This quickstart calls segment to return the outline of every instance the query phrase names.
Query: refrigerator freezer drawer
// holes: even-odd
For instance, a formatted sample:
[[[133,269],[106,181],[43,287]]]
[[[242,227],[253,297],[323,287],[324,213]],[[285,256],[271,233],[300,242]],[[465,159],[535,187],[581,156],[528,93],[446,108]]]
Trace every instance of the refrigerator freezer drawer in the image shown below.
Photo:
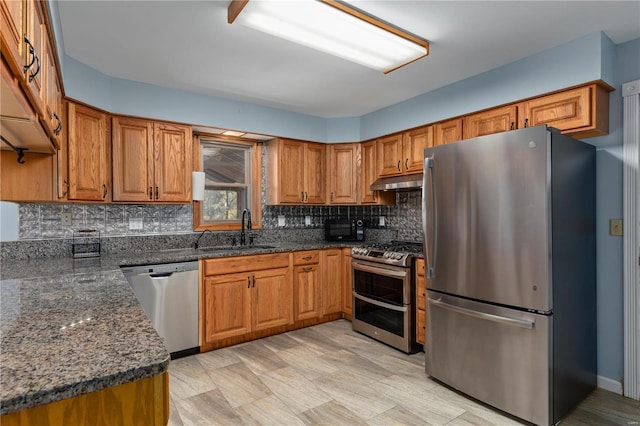
[[[427,314],[426,370],[429,375],[468,395],[529,422],[546,425],[552,422],[550,368],[551,316],[539,315],[472,301],[428,291]]]

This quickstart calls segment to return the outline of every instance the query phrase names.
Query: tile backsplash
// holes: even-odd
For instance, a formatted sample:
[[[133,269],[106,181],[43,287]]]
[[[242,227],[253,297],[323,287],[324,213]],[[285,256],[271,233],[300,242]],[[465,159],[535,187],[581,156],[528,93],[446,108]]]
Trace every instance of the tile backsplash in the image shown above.
[[[38,239],[71,238],[74,230],[85,229],[96,229],[104,236],[169,235],[167,234],[193,233],[193,211],[191,205],[159,205],[77,204],[20,204],[19,209],[19,236],[21,240]],[[276,206],[264,205],[263,210],[263,230],[290,229],[322,229],[325,219],[334,218],[355,218],[364,220],[367,228],[396,230],[397,239],[417,241],[421,239],[420,214],[420,190],[409,192],[398,192],[396,205],[392,206]],[[69,213],[71,217],[71,226],[63,226],[62,213]],[[285,216],[285,227],[278,226],[278,216]],[[130,224],[141,223],[141,229],[131,229]],[[384,216],[384,228],[379,225],[381,216]],[[309,226],[304,220],[308,216],[310,220]]]

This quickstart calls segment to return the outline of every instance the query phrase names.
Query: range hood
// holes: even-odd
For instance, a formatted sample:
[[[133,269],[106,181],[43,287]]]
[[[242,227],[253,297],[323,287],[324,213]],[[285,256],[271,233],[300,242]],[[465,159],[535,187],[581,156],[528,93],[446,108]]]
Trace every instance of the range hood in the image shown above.
[[[370,186],[370,190],[374,191],[385,190],[417,190],[422,188],[423,182],[423,173],[399,176],[379,178]]]

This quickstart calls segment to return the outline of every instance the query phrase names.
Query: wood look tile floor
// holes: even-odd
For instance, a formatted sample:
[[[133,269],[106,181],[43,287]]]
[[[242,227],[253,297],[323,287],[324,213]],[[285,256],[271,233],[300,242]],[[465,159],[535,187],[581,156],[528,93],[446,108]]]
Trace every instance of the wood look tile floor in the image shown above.
[[[170,378],[171,413],[169,422],[171,426],[246,425],[449,425],[453,426],[522,425],[518,421],[457,393],[430,379],[424,371],[424,353],[408,355],[352,331],[350,321],[339,320],[328,323],[172,361],[169,368]],[[596,390],[573,412],[563,421],[562,425],[640,425],[640,403],[603,390]]]

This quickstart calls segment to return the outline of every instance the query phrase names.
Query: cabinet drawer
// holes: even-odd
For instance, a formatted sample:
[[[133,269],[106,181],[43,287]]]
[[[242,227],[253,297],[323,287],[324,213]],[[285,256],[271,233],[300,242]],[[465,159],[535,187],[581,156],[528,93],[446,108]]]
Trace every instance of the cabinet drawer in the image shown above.
[[[298,266],[296,265],[317,264],[319,261],[319,250],[310,250],[308,251],[297,251],[293,253],[293,265]]]
[[[204,260],[204,275],[208,276],[213,275],[225,274],[239,272],[289,267],[289,253],[278,253],[273,254],[255,255],[209,259]]]

